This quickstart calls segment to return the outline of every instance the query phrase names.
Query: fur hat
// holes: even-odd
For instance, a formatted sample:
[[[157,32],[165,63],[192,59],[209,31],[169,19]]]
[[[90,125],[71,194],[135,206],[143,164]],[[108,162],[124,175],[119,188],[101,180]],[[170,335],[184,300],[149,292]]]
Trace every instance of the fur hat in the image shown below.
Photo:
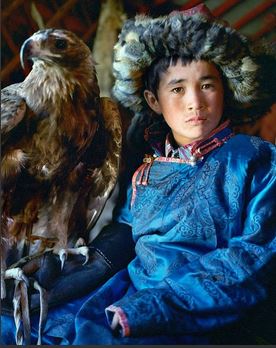
[[[240,124],[253,121],[264,115],[275,101],[276,90],[275,67],[275,46],[273,53],[271,45],[255,47],[248,39],[229,26],[201,11],[190,11],[180,12],[175,11],[167,16],[155,18],[139,15],[132,19],[126,21],[119,36],[119,40],[114,48],[114,56],[113,69],[115,80],[113,91],[113,96],[126,107],[131,109],[139,118],[145,118],[149,110],[143,95],[144,86],[143,77],[146,70],[154,61],[164,56],[178,55],[183,56],[191,56],[198,60],[202,59],[212,62],[218,66],[229,89],[229,98],[227,95],[227,110],[233,124]]]

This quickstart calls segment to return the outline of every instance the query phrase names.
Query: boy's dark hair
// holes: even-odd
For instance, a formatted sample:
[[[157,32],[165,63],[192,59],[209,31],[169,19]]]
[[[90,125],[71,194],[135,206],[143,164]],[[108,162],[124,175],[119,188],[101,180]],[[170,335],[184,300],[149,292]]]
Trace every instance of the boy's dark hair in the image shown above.
[[[173,55],[174,56],[164,57],[160,58],[159,60],[155,60],[149,67],[145,72],[144,77],[144,90],[146,89],[152,92],[156,97],[157,99],[157,93],[160,81],[161,74],[166,72],[170,65],[171,66],[175,66],[177,63],[178,59],[181,59],[182,63],[184,66],[190,63],[195,59],[192,57]]]

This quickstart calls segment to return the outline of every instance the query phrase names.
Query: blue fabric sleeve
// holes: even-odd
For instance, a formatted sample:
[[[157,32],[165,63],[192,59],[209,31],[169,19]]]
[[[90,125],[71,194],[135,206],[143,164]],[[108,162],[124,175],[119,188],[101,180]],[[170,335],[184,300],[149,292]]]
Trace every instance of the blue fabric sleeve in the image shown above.
[[[244,199],[246,203],[243,229],[230,239],[226,248],[217,249],[206,254],[180,268],[168,278],[165,278],[160,288],[150,288],[141,290],[114,303],[114,305],[122,308],[127,318],[130,329],[130,335],[137,336],[143,335],[200,333],[217,328],[238,319],[249,309],[266,298],[268,284],[275,273],[275,260],[276,240],[275,236],[276,222],[276,194],[275,187],[276,173],[275,158],[256,158],[251,165],[251,173],[248,177],[246,196]]]

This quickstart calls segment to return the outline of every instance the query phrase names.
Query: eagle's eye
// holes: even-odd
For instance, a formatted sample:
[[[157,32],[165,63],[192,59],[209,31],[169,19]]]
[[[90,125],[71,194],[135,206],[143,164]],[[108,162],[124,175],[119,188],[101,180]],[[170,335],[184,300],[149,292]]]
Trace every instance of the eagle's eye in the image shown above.
[[[65,49],[67,46],[67,41],[64,39],[56,39],[55,42],[55,47],[58,49]]]

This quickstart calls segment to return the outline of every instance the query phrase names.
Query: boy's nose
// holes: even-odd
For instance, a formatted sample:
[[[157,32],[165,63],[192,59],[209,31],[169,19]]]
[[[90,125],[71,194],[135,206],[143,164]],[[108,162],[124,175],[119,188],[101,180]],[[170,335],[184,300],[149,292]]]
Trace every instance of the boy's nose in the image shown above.
[[[203,107],[204,109],[204,101],[199,92],[195,91],[190,91],[188,95],[187,96],[187,106],[190,111],[197,110],[201,110]]]

